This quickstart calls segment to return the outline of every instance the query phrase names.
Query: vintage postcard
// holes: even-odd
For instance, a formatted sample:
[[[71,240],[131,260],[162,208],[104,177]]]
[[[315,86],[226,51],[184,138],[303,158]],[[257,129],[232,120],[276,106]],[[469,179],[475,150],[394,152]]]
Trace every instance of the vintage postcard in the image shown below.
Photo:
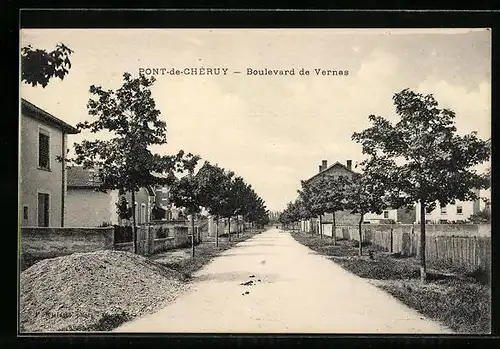
[[[133,333],[470,334],[491,334],[491,32],[488,28],[353,29],[177,29],[20,29],[19,174],[19,334],[92,332]]]

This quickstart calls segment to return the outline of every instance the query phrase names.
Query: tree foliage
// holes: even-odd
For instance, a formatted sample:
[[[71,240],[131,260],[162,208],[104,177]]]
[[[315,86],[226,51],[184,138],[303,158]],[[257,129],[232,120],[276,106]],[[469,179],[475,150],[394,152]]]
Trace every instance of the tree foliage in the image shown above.
[[[381,214],[386,207],[387,209],[387,203],[385,199],[385,188],[384,183],[378,179],[376,172],[372,172],[372,168],[370,168],[369,163],[366,163],[363,172],[360,174],[356,174],[350,179],[345,187],[345,195],[346,201],[345,206],[352,214],[359,214],[358,230],[359,238],[359,255],[362,256],[362,226],[365,214],[370,213]]]
[[[241,176],[235,176],[234,171],[229,171],[205,161],[196,174],[184,177],[174,183],[171,191],[173,200],[176,205],[188,208],[188,212],[193,212],[197,213],[201,207],[206,208],[209,213],[218,222],[220,218],[228,218],[229,232],[231,228],[231,218],[242,216],[246,221],[263,225],[269,223],[268,213],[265,207],[264,200],[258,196],[250,185],[246,183]],[[217,223],[216,240],[216,244],[218,244],[218,225]],[[231,233],[227,236],[230,240]]]
[[[491,223],[491,211],[487,209],[484,209],[470,216],[470,221],[475,224],[486,224]]]
[[[197,173],[196,176],[199,182],[200,188],[200,203],[208,210],[210,214],[216,217],[220,217],[222,215],[224,207],[228,198],[227,194],[229,190],[232,178],[235,173],[227,171],[217,165],[212,165],[206,160],[204,164]]]
[[[170,194],[171,193],[170,198],[175,205],[176,206],[185,208],[187,215],[195,215],[201,211],[201,207],[202,201],[200,187],[197,179],[193,176],[188,175],[183,177],[171,184]]]
[[[380,175],[384,175],[388,183],[392,185],[392,197],[398,206],[422,200],[429,211],[435,208],[436,201],[444,206],[457,200],[477,200],[473,188],[487,188],[490,179],[478,173],[472,168],[476,165],[488,160],[490,155],[490,142],[479,139],[476,132],[462,136],[457,134],[454,123],[455,113],[448,109],[440,109],[432,94],[424,95],[406,89],[395,94],[393,100],[400,120],[394,125],[380,116],[370,115],[373,126],[359,133],[354,133],[352,139],[362,144],[363,153],[371,157],[370,161],[378,165]]]
[[[165,122],[160,119],[160,112],[156,107],[150,89],[155,80],[141,75],[137,78],[132,78],[129,73],[123,73],[123,86],[116,90],[105,90],[101,87],[92,85],[89,90],[92,96],[87,104],[89,115],[94,119],[77,124],[77,128],[81,130],[88,130],[92,133],[99,134],[104,133],[110,139],[84,140],[78,144],[74,144],[75,158],[69,160],[86,168],[96,168],[101,183],[99,190],[110,190],[117,189],[121,194],[132,193],[132,214],[134,229],[134,245],[136,250],[135,194],[140,188],[158,185],[172,184],[175,179],[174,171],[192,170],[199,157],[179,151],[176,155],[160,155],[152,153],[149,148],[153,145],[161,145],[167,142]]]
[[[372,126],[361,132],[353,134],[352,139],[361,144],[363,153],[368,155],[374,173],[384,181],[393,208],[411,205],[419,201],[423,208],[420,214],[421,226],[421,279],[425,282],[425,213],[434,210],[438,201],[442,207],[457,200],[473,200],[477,199],[474,189],[488,187],[489,177],[477,173],[474,166],[488,160],[490,156],[490,141],[478,139],[476,131],[465,135],[458,135],[454,122],[455,114],[452,110],[440,107],[432,94],[425,95],[405,89],[394,95],[393,100],[399,120],[394,124],[381,116],[369,115]]]
[[[175,155],[160,155],[152,153],[149,148],[153,145],[161,145],[167,143],[166,128],[166,123],[159,117],[161,113],[156,107],[150,89],[156,79],[143,76],[133,79],[129,73],[124,73],[124,84],[116,91],[108,90],[92,85],[89,92],[95,97],[90,99],[87,106],[90,114],[96,120],[83,122],[76,125],[81,130],[88,130],[92,133],[104,132],[111,135],[111,139],[84,140],[75,146],[76,157],[73,161],[86,167],[97,167],[102,189],[117,189],[123,192],[135,192],[142,187],[160,184],[171,184],[175,180],[174,171],[180,172],[186,168],[191,169],[200,157],[180,151]],[[157,173],[162,174],[167,172],[168,176],[157,177]]]
[[[127,200],[125,196],[120,196],[118,201],[116,204],[117,210],[117,214],[120,219],[126,219],[126,220],[130,219],[132,215],[132,211],[128,204]]]
[[[61,43],[56,46],[55,50],[48,52],[46,50],[38,49],[34,49],[31,45],[21,48],[21,80],[25,83],[34,86],[41,85],[44,89],[48,84],[50,79],[57,77],[62,80],[68,74],[71,67],[70,55],[75,52],[63,44]]]

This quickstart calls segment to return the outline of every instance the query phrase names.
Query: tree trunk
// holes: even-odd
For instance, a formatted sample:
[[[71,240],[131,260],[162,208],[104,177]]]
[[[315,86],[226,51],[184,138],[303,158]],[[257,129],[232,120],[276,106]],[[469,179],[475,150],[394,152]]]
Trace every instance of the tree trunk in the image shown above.
[[[322,240],[323,236],[323,232],[322,219],[322,215],[319,215],[319,229],[320,237]]]
[[[336,243],[336,215],[335,211],[333,211],[332,216],[333,216],[332,223],[332,236],[333,244],[335,247]]]
[[[239,237],[239,233],[240,227],[239,217],[237,216],[236,224],[237,232],[236,231],[237,235],[237,239]]]
[[[131,194],[132,196],[132,222],[133,242],[133,253],[136,254],[138,253],[137,248],[137,229],[135,211],[135,206],[136,208],[135,201],[135,192],[133,189]]]
[[[230,243],[231,239],[231,230],[230,232],[231,224],[231,216],[229,216],[228,221],[228,240]]]
[[[426,265],[425,252],[426,248],[425,243],[426,242],[425,235],[425,218],[426,214],[425,209],[425,202],[424,200],[420,200],[421,207],[420,208],[420,247],[419,251],[420,255],[420,275],[421,283],[425,283],[427,278],[426,275]]]
[[[216,246],[218,246],[219,238],[219,218],[217,215],[216,220]]]
[[[195,255],[195,237],[194,220],[194,214],[191,214],[191,220],[192,236],[191,240],[192,244],[192,256],[194,259]]]
[[[359,255],[361,258],[362,254],[362,226],[364,215],[364,213],[363,212],[360,216],[360,219],[358,224],[359,242]]]

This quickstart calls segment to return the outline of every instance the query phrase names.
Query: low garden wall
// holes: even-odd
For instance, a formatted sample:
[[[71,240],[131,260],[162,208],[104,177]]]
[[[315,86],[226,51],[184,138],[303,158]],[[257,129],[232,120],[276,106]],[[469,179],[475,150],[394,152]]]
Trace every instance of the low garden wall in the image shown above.
[[[62,228],[58,227],[45,228],[39,227],[21,227],[20,242],[20,268],[24,270],[39,261],[45,259],[68,255],[73,253],[90,252],[101,250],[113,250],[134,252],[133,236],[131,227],[112,227],[81,228],[77,227]],[[191,227],[178,222],[171,222],[159,223],[137,226],[137,252],[145,256],[164,251],[191,245]],[[201,243],[201,235],[199,229],[195,225],[195,244]]]
[[[154,222],[154,224],[145,224],[137,227],[137,252],[142,255],[149,255],[172,249],[188,246],[191,244],[191,229],[190,225],[184,224],[177,222]],[[133,234],[125,234],[127,237],[126,241],[120,241],[120,243],[115,243],[115,249],[118,250],[133,252]],[[197,226],[195,226],[195,244],[201,243],[201,235]],[[116,227],[117,230],[124,228],[122,227]]]
[[[60,256],[81,252],[89,252],[99,250],[114,249],[114,234],[113,227],[80,228],[71,227],[67,228],[55,227],[22,227],[20,235],[20,253],[21,271],[40,260]]]

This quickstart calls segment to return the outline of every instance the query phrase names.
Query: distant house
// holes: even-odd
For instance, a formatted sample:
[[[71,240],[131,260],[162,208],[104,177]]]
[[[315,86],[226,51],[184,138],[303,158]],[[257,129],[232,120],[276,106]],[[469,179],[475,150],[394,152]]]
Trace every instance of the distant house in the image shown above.
[[[344,176],[351,179],[355,173],[352,169],[352,161],[347,159],[346,165],[336,162],[332,165],[328,167],[327,164],[327,160],[322,160],[322,162],[317,173],[305,181],[306,183],[310,183],[321,176],[327,175],[335,177]],[[359,220],[358,216],[352,214],[348,211],[337,211],[335,217],[336,221],[336,225],[349,224],[356,224]],[[325,213],[321,218],[323,229],[323,234],[331,236],[332,232],[333,215],[330,213]],[[308,220],[303,220],[301,223],[301,229],[304,231],[319,231],[319,217]]]
[[[352,160],[347,160],[345,165],[339,162],[335,162],[332,166],[327,167],[327,160],[322,160],[318,173],[317,173],[305,181],[308,183],[313,182],[315,179],[325,175],[333,176],[335,178],[342,176],[349,178],[351,178],[357,173],[352,170]],[[381,214],[367,213],[364,217],[364,223],[383,223],[392,221],[397,222],[398,220],[398,211],[395,209],[388,208]],[[359,215],[350,213],[350,211],[345,210],[337,212],[335,217],[336,225],[345,225],[358,224],[359,220]],[[324,235],[332,236],[333,216],[331,213],[327,213],[321,216]],[[301,221],[301,229],[304,231],[319,230],[319,216],[318,219],[307,220]]]
[[[119,199],[118,190],[110,190],[103,192],[97,190],[101,183],[99,178],[93,169],[84,169],[83,167],[75,166],[68,168],[67,200],[66,215],[67,226],[76,227],[94,227],[106,224],[120,224],[116,205]],[[141,188],[142,189],[135,193],[135,201],[136,205],[135,210],[136,221],[138,224],[150,222],[152,218],[152,212],[156,198],[155,191],[152,187]],[[132,205],[131,193],[127,193],[125,196],[130,206]]]
[[[381,214],[371,213],[366,213],[364,217],[364,222],[367,223],[373,224],[390,223],[396,223],[398,220],[398,210],[390,208],[386,208]]]
[[[171,201],[170,196],[171,195],[169,186],[161,186],[159,185],[154,188],[155,198],[155,205],[165,211],[165,215],[164,220],[178,220],[181,212],[181,210],[174,205]],[[165,177],[164,175],[158,174],[154,174],[155,176],[160,177]]]
[[[22,98],[21,103],[20,131],[20,226],[25,227],[66,227],[65,217],[66,179],[66,164],[63,158],[67,148],[67,135],[80,133],[77,129]],[[63,161],[58,161],[59,157]]]
[[[430,223],[434,223],[465,222],[469,222],[470,216],[489,206],[489,200],[491,196],[490,190],[475,190],[476,194],[480,199],[473,201],[457,201],[454,203],[441,207],[437,201],[436,208],[431,212],[426,214],[426,222]],[[415,223],[420,223],[420,203],[416,203]]]

